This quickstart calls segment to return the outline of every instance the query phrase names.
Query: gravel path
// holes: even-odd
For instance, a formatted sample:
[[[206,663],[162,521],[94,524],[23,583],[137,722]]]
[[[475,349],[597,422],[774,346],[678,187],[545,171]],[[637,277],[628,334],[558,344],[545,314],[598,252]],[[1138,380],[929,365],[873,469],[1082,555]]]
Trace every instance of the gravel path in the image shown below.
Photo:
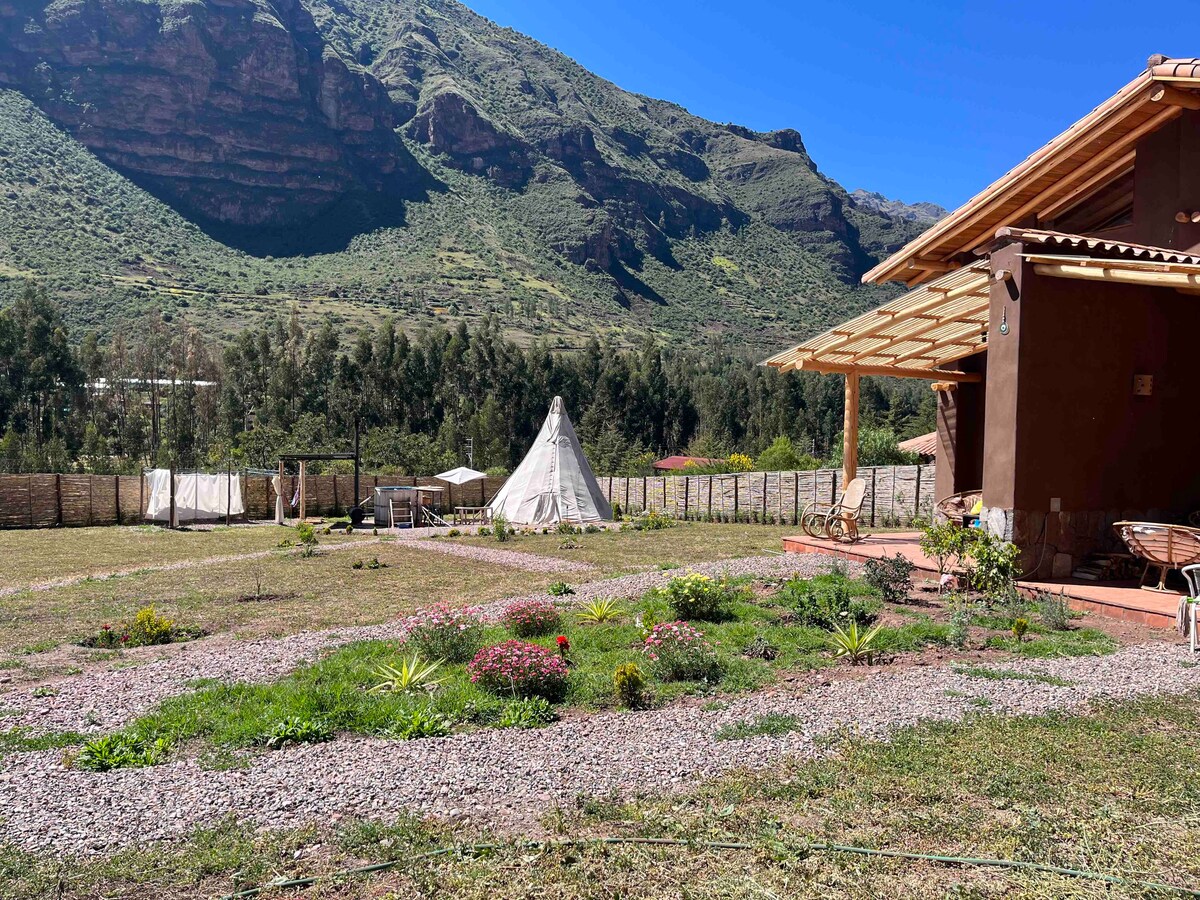
[[[398,620],[378,625],[301,633],[283,638],[267,638],[238,642],[219,637],[171,646],[169,657],[126,668],[86,672],[55,684],[55,696],[37,697],[33,686],[0,694],[0,705],[8,712],[0,722],[2,728],[25,727],[39,732],[73,730],[89,733],[111,730],[149,710],[163,699],[190,691],[190,682],[202,678],[229,681],[261,682],[279,678],[303,663],[315,661],[323,649],[360,640],[393,639],[403,636],[403,621]],[[815,555],[790,554],[782,556],[752,557],[686,567],[686,571],[736,575],[811,575],[829,569],[829,559]],[[598,597],[633,598],[665,580],[674,572],[652,571],[578,585],[566,603],[582,603]],[[487,605],[485,614],[495,619],[513,597]]]
[[[594,572],[597,567],[583,562],[494,547],[485,547],[455,542],[451,540],[436,540],[412,541],[405,544],[415,549],[425,550],[463,557],[483,562],[536,572]]]
[[[786,755],[812,756],[821,753],[820,737],[845,726],[878,738],[898,727],[924,720],[954,720],[980,708],[970,698],[986,698],[995,712],[1030,714],[1083,708],[1092,700],[1194,690],[1199,681],[1183,646],[1151,644],[1126,649],[1110,656],[1011,664],[1014,668],[1067,678],[1069,686],[969,677],[939,666],[873,670],[860,679],[829,682],[800,695],[770,691],[738,699],[718,712],[685,703],[642,713],[606,713],[525,732],[490,730],[446,738],[397,742],[357,737],[265,754],[244,771],[205,771],[193,760],[147,769],[96,774],[61,768],[59,752],[12,754],[0,763],[0,808],[6,838],[25,849],[59,855],[106,852],[131,843],[170,839],[229,813],[276,829],[351,815],[383,819],[409,810],[508,829],[536,829],[539,816],[581,794],[602,795],[681,790],[729,769],[770,766]],[[772,712],[798,716],[803,726],[791,734],[721,742],[712,737],[720,726]]]

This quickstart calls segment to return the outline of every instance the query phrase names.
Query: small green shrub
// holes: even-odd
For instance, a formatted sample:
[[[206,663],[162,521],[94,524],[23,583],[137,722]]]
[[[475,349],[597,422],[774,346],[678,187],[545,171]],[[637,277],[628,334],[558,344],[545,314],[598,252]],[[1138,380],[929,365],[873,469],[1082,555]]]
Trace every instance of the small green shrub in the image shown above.
[[[428,662],[415,652],[410,658],[401,659],[399,666],[380,664],[375,668],[373,674],[380,680],[370,689],[368,693],[413,693],[421,691],[432,692],[445,681],[445,677],[434,678],[442,664],[438,661]]]
[[[78,755],[74,757],[73,764],[79,768],[96,772],[105,772],[113,769],[152,766],[164,761],[171,747],[169,740],[165,738],[152,739],[140,734],[114,734],[87,741]]]
[[[495,721],[495,726],[499,728],[508,728],[527,729],[544,727],[557,719],[557,715],[549,701],[542,697],[516,698],[505,703]]]
[[[491,532],[497,542],[504,542],[508,541],[513,532],[506,519],[503,515],[497,513],[492,517]]]
[[[589,624],[602,624],[618,618],[621,613],[621,609],[617,601],[612,598],[599,598],[584,605],[578,615],[580,621]]]
[[[1018,617],[1013,622],[1011,630],[1018,643],[1022,642],[1029,628],[1029,620],[1023,617]]]
[[[576,592],[570,585],[562,581],[557,581],[548,586],[548,592],[549,595],[558,597],[572,595]]]
[[[857,597],[852,594],[849,579],[836,573],[809,579],[793,579],[787,582],[775,597],[776,601],[793,611],[801,625],[829,629],[852,622],[862,625],[871,623],[879,613],[879,603],[870,597]]]
[[[969,641],[971,628],[974,618],[981,611],[978,603],[968,600],[959,592],[946,595],[946,606],[950,613],[948,627],[948,640],[950,645],[958,649],[963,649]]]
[[[894,557],[868,560],[864,568],[864,580],[877,591],[885,602],[898,604],[908,602],[909,596],[913,589],[912,575],[915,565],[898,552]]]
[[[968,553],[973,563],[970,578],[972,587],[991,598],[1000,598],[1013,591],[1018,572],[1019,549],[1014,544],[980,531],[979,536],[971,543]]]
[[[676,519],[667,513],[651,509],[644,512],[633,520],[632,527],[638,531],[652,531],[661,530],[673,527],[677,524]]]
[[[635,663],[624,663],[615,669],[613,678],[616,695],[620,704],[631,709],[638,709],[645,708],[648,704],[647,681],[640,667]]]
[[[174,625],[173,621],[157,613],[154,605],[150,605],[138,611],[129,627],[129,643],[135,646],[148,646],[169,643],[172,639],[174,631]]]
[[[920,548],[925,555],[935,560],[937,564],[939,576],[945,575],[954,565],[960,565],[978,530],[962,528],[948,521],[928,525],[923,531],[919,543]]]
[[[333,738],[332,730],[322,721],[315,719],[305,719],[295,716],[291,716],[279,721],[262,736],[262,743],[269,749],[278,750],[290,743],[321,743]]]
[[[407,740],[448,736],[452,730],[452,721],[429,707],[418,707],[397,714],[393,724],[385,732],[386,736],[402,740]]]
[[[315,554],[318,543],[318,539],[313,526],[305,521],[297,524],[296,528],[297,534],[297,540],[301,549],[300,555],[306,558],[311,557]]]
[[[1043,625],[1053,631],[1066,631],[1070,629],[1072,614],[1064,593],[1056,594],[1042,591],[1037,594],[1035,600]]]
[[[742,592],[735,589],[724,579],[716,580],[709,576],[697,572],[671,578],[664,587],[652,589],[645,597],[649,602],[664,602],[678,618],[685,620],[718,621],[729,617],[732,604],[742,597]]]
[[[458,537],[463,533],[457,528],[450,528],[446,535],[446,536],[451,538]]]
[[[853,665],[858,665],[864,662],[870,665],[874,660],[874,655],[877,649],[875,643],[882,627],[877,625],[867,630],[860,630],[858,623],[852,621],[844,628],[835,626],[828,640],[834,651],[835,658],[846,659]]]

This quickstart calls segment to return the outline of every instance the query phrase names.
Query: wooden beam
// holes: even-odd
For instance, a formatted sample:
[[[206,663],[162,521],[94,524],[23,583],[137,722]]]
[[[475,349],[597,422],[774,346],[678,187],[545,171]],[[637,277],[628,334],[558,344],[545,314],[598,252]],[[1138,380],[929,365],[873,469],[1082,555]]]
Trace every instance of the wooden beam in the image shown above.
[[[878,338],[884,342],[871,349],[862,351],[854,356],[849,362],[853,364],[878,354],[878,352],[896,344],[911,341],[917,341],[930,344],[936,344],[937,340],[922,338],[922,335],[957,323],[965,325],[976,324],[974,319],[954,317],[955,318],[931,318],[925,325],[912,331],[894,335],[879,335]],[[983,303],[981,309],[976,311],[965,311],[959,315],[964,316],[986,312],[987,303]]]
[[[843,436],[843,478],[842,489],[846,489],[857,474],[860,394],[860,374],[856,371],[850,371],[845,374],[845,398]]]
[[[1149,97],[1150,101],[1165,106],[1174,106],[1192,110],[1200,109],[1200,97],[1193,93],[1175,88],[1165,84],[1157,84],[1151,91]]]
[[[1167,107],[1115,141],[1090,159],[1052,184],[1016,210],[1005,215],[1003,224],[1018,223],[1026,216],[1040,207],[1065,188],[1107,163],[1115,156],[1122,153],[1135,144],[1140,138],[1180,115],[1182,111],[1179,107]],[[982,243],[991,242],[997,227],[990,225],[982,232],[977,232],[973,238],[948,255],[955,255],[973,250]]]
[[[920,236],[864,275],[864,280],[875,282],[890,280],[903,270],[905,252],[915,255],[930,251],[958,231],[979,223],[1011,199],[1012,188],[1019,183],[1030,183],[1042,179],[1065,159],[1087,146],[1107,130],[1121,125],[1126,119],[1140,111],[1150,92],[1150,86],[1139,86],[1137,82],[1148,81],[1148,77],[1144,72],[1137,80],[1024,161],[958,209],[938,222]],[[946,258],[955,254],[936,252],[939,257]]]
[[[1124,173],[1124,170],[1134,164],[1136,157],[1136,149],[1128,152],[1072,190],[1066,195],[1037,213],[1037,218],[1041,221],[1053,219],[1082,202],[1111,178]]]
[[[958,385],[954,382],[943,381],[939,382],[933,382],[930,386],[934,392],[950,392],[956,390]]]
[[[1141,270],[1123,269],[1118,267],[1104,268],[1082,266],[1070,264],[1034,264],[1034,272],[1040,275],[1080,280],[1143,285],[1184,289],[1200,289],[1200,274],[1177,272],[1150,272]]]
[[[923,369],[912,367],[888,366],[858,366],[803,359],[783,368],[783,371],[801,370],[818,372],[824,374],[844,374],[857,371],[860,375],[871,376],[903,377],[929,380],[949,380],[961,382],[982,382],[982,375],[978,373],[966,373],[930,368]],[[963,353],[960,357],[972,355],[979,350],[975,349]]]
[[[955,270],[960,267],[956,264],[935,260],[918,258],[914,258],[908,261],[906,268],[910,270],[920,270],[933,273],[944,273]]]

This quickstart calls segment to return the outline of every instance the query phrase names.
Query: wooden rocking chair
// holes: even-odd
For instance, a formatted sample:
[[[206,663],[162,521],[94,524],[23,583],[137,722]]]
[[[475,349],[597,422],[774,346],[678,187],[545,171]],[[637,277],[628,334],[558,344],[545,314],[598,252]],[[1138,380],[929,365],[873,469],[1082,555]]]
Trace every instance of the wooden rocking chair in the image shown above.
[[[812,538],[826,538],[835,542],[854,543],[862,538],[858,528],[858,520],[865,497],[866,484],[862,478],[855,478],[847,486],[839,503],[826,508],[806,507],[801,516],[801,525],[805,533]]]

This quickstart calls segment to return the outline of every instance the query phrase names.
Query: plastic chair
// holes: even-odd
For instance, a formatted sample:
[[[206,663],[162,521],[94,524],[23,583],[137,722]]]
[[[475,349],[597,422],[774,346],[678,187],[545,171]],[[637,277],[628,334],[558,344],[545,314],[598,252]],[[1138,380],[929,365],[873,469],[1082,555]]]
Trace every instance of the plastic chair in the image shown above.
[[[1200,609],[1200,564],[1185,566],[1181,571],[1188,585],[1188,596],[1181,598],[1177,619],[1177,625],[1181,632],[1186,632],[1190,639],[1190,648],[1193,653],[1197,651],[1197,622]]]

